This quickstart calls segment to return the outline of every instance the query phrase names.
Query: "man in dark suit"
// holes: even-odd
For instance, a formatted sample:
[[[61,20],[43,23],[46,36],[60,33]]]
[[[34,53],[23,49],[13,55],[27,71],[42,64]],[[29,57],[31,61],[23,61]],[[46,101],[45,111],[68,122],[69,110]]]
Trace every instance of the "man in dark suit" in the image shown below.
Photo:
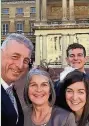
[[[69,66],[72,66],[70,67],[76,68],[80,71],[85,73],[88,78],[89,76],[89,75],[85,70],[84,65],[86,62],[88,58],[86,55],[86,51],[84,46],[78,43],[72,43],[74,44],[70,44],[67,49],[66,52],[67,57],[66,60]],[[60,80],[56,81],[58,82],[55,82],[54,86],[56,93],[57,98],[55,99],[57,99],[56,102],[57,103],[59,95],[60,89],[61,84],[60,86]],[[66,72],[66,68],[64,71],[65,71],[64,74]],[[63,73],[62,74],[63,76]]]
[[[24,117],[20,102],[19,101],[16,91],[14,88],[13,83],[20,78],[26,73],[29,66],[30,57],[33,49],[33,46],[30,40],[24,36],[20,34],[16,34],[14,33],[10,35],[6,38],[6,40],[2,43],[1,52],[1,126],[23,126],[24,124]]]

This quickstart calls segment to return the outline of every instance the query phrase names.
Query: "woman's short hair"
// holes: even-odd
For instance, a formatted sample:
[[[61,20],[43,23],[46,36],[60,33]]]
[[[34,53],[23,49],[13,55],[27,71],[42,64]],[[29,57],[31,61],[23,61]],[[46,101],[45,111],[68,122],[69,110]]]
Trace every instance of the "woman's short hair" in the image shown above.
[[[54,87],[53,83],[50,77],[49,73],[41,69],[34,68],[30,70],[27,75],[27,79],[24,89],[24,97],[25,101],[28,106],[32,104],[31,100],[29,99],[28,94],[29,83],[33,75],[41,75],[45,76],[49,79],[50,91],[50,95],[48,100],[49,100],[50,107],[51,106],[53,106],[55,102],[56,98]]]
[[[65,93],[66,90],[68,86],[74,83],[79,82],[84,82],[84,84],[86,91],[86,104],[85,104],[83,113],[81,119],[80,124],[77,126],[84,126],[85,121],[88,119],[89,113],[89,80],[88,76],[84,73],[77,70],[75,70],[67,74],[64,80],[61,84],[60,90],[59,93],[59,101],[60,103],[60,97],[62,100],[60,104],[59,102],[58,105],[60,106],[71,111],[72,111],[69,107],[66,102]]]

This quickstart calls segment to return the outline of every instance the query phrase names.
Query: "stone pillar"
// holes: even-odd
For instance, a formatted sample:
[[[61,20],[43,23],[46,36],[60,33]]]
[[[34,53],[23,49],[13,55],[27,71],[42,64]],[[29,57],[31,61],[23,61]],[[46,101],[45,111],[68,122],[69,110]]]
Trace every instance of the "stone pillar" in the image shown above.
[[[45,22],[47,21],[47,0],[42,0],[42,21]]]
[[[45,35],[43,35],[43,39],[42,48],[42,59],[46,59],[47,61],[47,36]]]
[[[27,32],[28,34],[29,30],[29,26],[28,28],[29,24],[29,19],[26,19],[24,23],[24,32]]]
[[[40,22],[40,10],[41,12],[40,8],[41,8],[40,0],[36,0],[36,21],[39,22]]]
[[[67,42],[66,44],[67,35],[64,35],[62,39],[62,67],[63,69],[66,65],[67,67],[66,56]]]
[[[75,35],[71,34],[69,36],[69,44],[75,43],[74,42],[74,36]]]
[[[74,0],[69,0],[69,11],[70,21],[73,21],[74,23]]]
[[[10,22],[9,32],[15,32],[15,23],[14,19],[11,19]]]
[[[62,21],[67,21],[67,0],[62,0],[62,6],[63,16]]]
[[[35,46],[36,44],[35,49],[35,61],[36,65],[40,65],[40,36],[38,34],[36,37],[36,42]]]

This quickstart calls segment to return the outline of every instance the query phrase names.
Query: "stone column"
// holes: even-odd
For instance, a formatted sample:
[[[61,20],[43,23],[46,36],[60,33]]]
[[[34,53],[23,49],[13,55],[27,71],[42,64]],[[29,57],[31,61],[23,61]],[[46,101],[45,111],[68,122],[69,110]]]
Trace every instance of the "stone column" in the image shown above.
[[[69,0],[69,11],[70,21],[74,21],[74,0]]]
[[[62,39],[62,67],[63,69],[66,65],[67,67],[66,56],[67,42],[66,44],[67,35],[64,35]]]
[[[27,18],[24,23],[24,32],[27,32],[28,34],[29,30],[29,26],[28,28],[29,24],[29,19]]]
[[[47,21],[47,0],[42,0],[42,21],[45,22]]]
[[[45,35],[43,35],[43,39],[42,48],[42,59],[46,59],[47,61],[47,36]]]
[[[62,21],[67,21],[67,0],[62,0],[62,6],[63,16]]]
[[[75,43],[74,42],[74,36],[75,35],[71,34],[69,36],[69,44]]]
[[[39,22],[40,22],[40,10],[41,12],[40,8],[41,8],[40,0],[36,0],[36,21]]]
[[[38,34],[36,37],[36,42],[35,46],[36,44],[35,49],[35,61],[36,65],[40,65],[40,36]]]
[[[15,23],[14,19],[11,19],[10,22],[9,32],[15,32]]]

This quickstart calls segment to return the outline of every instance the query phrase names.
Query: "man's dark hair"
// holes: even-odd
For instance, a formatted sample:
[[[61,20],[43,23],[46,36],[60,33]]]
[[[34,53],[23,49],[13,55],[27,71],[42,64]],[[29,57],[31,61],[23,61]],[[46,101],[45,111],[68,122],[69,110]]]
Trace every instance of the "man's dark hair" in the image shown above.
[[[67,49],[66,52],[67,58],[69,55],[69,50],[73,49],[77,49],[78,48],[83,49],[84,57],[86,56],[86,51],[84,46],[78,43],[72,43],[74,44],[70,44]]]

